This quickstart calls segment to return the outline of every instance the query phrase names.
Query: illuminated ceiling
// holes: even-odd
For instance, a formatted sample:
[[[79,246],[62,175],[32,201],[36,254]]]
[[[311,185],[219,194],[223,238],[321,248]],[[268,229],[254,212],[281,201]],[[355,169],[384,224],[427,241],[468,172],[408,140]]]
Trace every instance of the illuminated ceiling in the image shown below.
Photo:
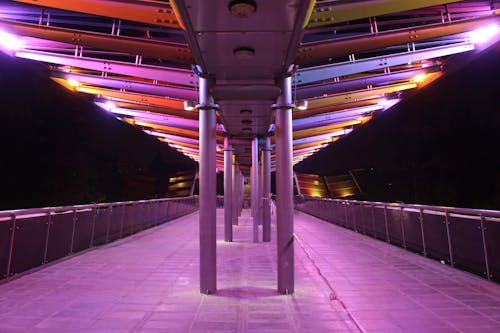
[[[319,1],[281,0],[277,1],[229,0],[206,1],[188,0],[175,2],[146,0],[19,0],[3,2],[0,6],[0,47],[13,56],[47,63],[53,79],[74,92],[93,96],[96,104],[125,122],[138,127],[195,160],[199,158],[198,143],[198,112],[192,108],[197,99],[197,73],[209,77],[212,83],[211,92],[221,108],[218,113],[217,166],[223,168],[223,138],[228,135],[236,150],[236,158],[244,167],[251,164],[251,137],[272,135],[274,118],[271,107],[280,92],[277,82],[282,75],[292,74],[294,99],[293,126],[294,163],[298,162],[338,139],[442,75],[446,70],[446,62],[453,61],[456,54],[479,51],[500,28],[500,1],[400,0]]]

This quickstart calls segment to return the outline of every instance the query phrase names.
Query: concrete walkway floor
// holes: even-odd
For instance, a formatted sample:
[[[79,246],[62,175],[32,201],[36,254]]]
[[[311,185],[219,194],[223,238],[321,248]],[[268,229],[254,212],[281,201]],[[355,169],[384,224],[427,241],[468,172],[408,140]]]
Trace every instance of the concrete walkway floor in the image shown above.
[[[49,333],[72,332],[275,332],[500,332],[500,286],[390,245],[321,221],[298,211],[295,216],[297,240],[295,244],[296,293],[287,297],[276,293],[276,249],[273,225],[273,242],[252,244],[252,228],[249,212],[245,211],[234,230],[234,243],[218,242],[218,294],[209,296],[199,294],[198,281],[198,214],[192,214],[116,242],[87,251],[0,285],[0,332],[45,332]],[[218,239],[222,239],[223,210],[217,210]]]

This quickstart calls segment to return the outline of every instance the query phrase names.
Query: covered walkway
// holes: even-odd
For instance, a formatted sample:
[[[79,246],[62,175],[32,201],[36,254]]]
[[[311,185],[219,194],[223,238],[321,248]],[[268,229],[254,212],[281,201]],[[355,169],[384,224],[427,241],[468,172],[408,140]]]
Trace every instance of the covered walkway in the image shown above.
[[[217,211],[218,241],[217,245],[218,291],[215,295],[199,294],[198,213],[194,213],[127,238],[80,253],[0,285],[0,332],[151,332],[381,332],[497,332],[500,325],[500,286],[491,282],[390,245],[325,222],[300,212],[295,213],[295,260],[296,286],[294,295],[280,295],[276,290],[276,260],[275,229],[271,243],[253,243],[251,213],[244,210],[238,226],[234,226],[234,243],[223,242],[223,209]]]

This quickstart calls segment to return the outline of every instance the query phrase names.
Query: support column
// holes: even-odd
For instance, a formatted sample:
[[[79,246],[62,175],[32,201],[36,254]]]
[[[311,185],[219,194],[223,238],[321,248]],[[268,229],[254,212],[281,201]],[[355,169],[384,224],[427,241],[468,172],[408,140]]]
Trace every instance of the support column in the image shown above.
[[[268,243],[271,239],[271,213],[270,209],[271,199],[271,142],[270,137],[266,137],[263,152],[263,241]]]
[[[244,197],[244,186],[245,178],[240,169],[239,176],[239,202],[238,207],[239,209],[238,216],[242,216]]]
[[[199,146],[200,150],[199,177],[199,230],[200,252],[200,292],[206,294],[211,294],[216,292],[216,109],[217,106],[213,103],[213,99],[208,93],[208,83],[206,79],[200,77],[199,82],[199,99],[200,104],[196,107],[199,109]]]
[[[263,225],[263,198],[264,194],[263,187],[263,160],[264,160],[263,156],[264,152],[262,148],[259,153],[259,172],[258,193],[258,217],[259,225]]]
[[[259,182],[258,178],[259,173],[258,158],[258,139],[256,136],[252,141],[252,156],[251,179],[251,204],[253,223],[253,242],[258,242],[259,239],[258,234],[259,229],[258,212],[258,182]]]
[[[233,234],[232,226],[233,206],[233,149],[229,142],[229,137],[226,136],[224,139],[224,240],[227,242],[232,242]]]
[[[276,175],[277,197],[276,201],[277,213],[277,253],[278,261],[277,265],[278,277],[278,291],[282,294],[290,294],[294,292],[294,224],[293,220],[294,216],[293,197],[293,167],[292,162],[293,154],[292,150],[293,146],[292,135],[292,102],[291,77],[286,77],[283,81],[282,95],[278,99],[276,107]]]
[[[238,206],[239,202],[238,193],[239,171],[238,165],[236,162],[234,154],[233,153],[232,174],[232,225],[238,225]]]

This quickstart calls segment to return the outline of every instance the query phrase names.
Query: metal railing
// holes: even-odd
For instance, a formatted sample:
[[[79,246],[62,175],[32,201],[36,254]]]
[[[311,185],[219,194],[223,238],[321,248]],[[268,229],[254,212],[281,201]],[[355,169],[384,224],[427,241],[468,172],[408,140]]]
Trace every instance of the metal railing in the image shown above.
[[[324,220],[404,248],[463,270],[468,271],[494,281],[500,282],[500,211],[445,207],[409,204],[358,201],[302,197],[296,197],[295,202],[297,209]]]
[[[122,238],[140,231],[190,213],[198,209],[198,197],[185,197],[181,198],[173,198],[83,205],[0,211],[0,278],[6,278],[77,252]]]

